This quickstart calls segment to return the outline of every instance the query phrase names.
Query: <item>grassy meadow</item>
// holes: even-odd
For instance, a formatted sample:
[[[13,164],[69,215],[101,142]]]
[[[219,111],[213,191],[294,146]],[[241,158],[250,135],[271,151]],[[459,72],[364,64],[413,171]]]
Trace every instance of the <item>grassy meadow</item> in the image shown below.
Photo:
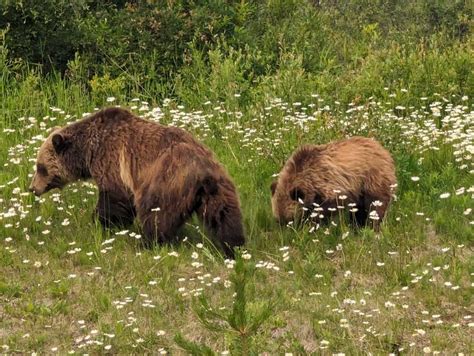
[[[231,18],[238,26],[206,47],[189,39],[182,64],[167,79],[152,68],[153,58],[125,57],[132,62],[117,62],[123,52],[94,68],[90,58],[76,54],[62,71],[13,58],[6,30],[0,52],[0,354],[230,354],[235,355],[332,354],[469,354],[473,352],[474,318],[474,215],[473,209],[474,186],[474,62],[472,38],[447,32],[456,27],[449,21],[432,28],[407,17],[401,27],[385,13],[363,12],[357,17],[342,18],[330,9],[327,13],[284,0],[246,7],[242,1]],[[181,244],[143,249],[139,224],[127,230],[104,230],[91,219],[98,192],[92,182],[80,182],[37,198],[27,191],[34,169],[36,152],[51,128],[72,122],[104,106],[121,105],[150,120],[187,129],[210,147],[232,176],[240,194],[247,242],[234,261],[224,260],[196,219],[190,220],[180,233]],[[344,212],[330,225],[279,226],[272,217],[269,186],[292,151],[302,143],[322,143],[356,135],[376,138],[394,155],[399,187],[379,234],[367,228],[357,229],[348,224]],[[446,20],[456,10],[447,2],[438,9]],[[460,15],[452,17],[471,26],[473,21]],[[400,17],[404,7],[392,9]],[[83,68],[93,68],[97,73],[85,73]]]
[[[38,199],[25,191],[33,171],[35,152],[50,128],[79,118],[83,112],[53,107],[42,109],[43,115],[22,117],[15,125],[6,125],[2,133],[1,220],[1,335],[4,352],[148,353],[183,351],[174,338],[179,334],[216,352],[236,352],[245,343],[249,353],[362,352],[386,353],[434,351],[467,352],[472,346],[472,253],[473,221],[471,209],[474,190],[472,176],[472,128],[474,117],[469,99],[463,98],[457,106],[445,101],[429,102],[421,100],[418,108],[405,108],[395,105],[397,97],[410,94],[402,92],[393,96],[392,102],[376,101],[345,107],[310,96],[307,104],[271,101],[246,113],[230,110],[216,103],[203,104],[202,110],[189,111],[170,100],[155,107],[139,100],[121,104],[152,120],[185,128],[194,133],[212,148],[234,178],[240,192],[248,241],[237,270],[231,262],[223,260],[195,221],[190,221],[181,233],[184,242],[178,245],[145,250],[140,246],[138,225],[129,231],[104,231],[90,219],[98,192],[90,182],[74,184],[61,191],[53,191]],[[342,220],[328,226],[281,227],[272,220],[269,184],[295,146],[303,142],[320,142],[351,135],[377,136],[393,154],[397,163],[399,184],[397,196],[380,235],[368,229],[354,230]],[[242,321],[233,326],[226,318],[234,313],[235,293],[246,283]],[[256,329],[249,327],[267,308],[271,309]],[[203,303],[221,316],[202,316]]]

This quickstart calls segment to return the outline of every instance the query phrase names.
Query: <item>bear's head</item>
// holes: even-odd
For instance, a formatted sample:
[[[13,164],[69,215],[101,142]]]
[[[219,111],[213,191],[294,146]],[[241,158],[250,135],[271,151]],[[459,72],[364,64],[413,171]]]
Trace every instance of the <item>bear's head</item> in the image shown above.
[[[279,174],[278,179],[271,184],[272,200],[272,209],[274,217],[283,225],[291,221],[298,221],[306,217],[305,215],[309,213],[309,209],[313,207],[312,204],[315,200],[314,174],[312,170],[324,146],[308,145],[304,145],[299,148],[287,161]]]
[[[37,197],[55,188],[62,188],[68,183],[76,180],[80,178],[77,173],[77,165],[81,160],[80,156],[74,159],[68,151],[72,150],[74,146],[70,135],[65,133],[63,128],[55,128],[53,131],[40,147],[37,157],[35,173],[29,188],[29,191],[33,192]]]
[[[272,198],[271,199],[273,215],[278,222],[282,224],[286,224],[291,221],[300,220],[303,216],[303,209],[305,198],[304,188],[296,186],[286,177],[281,177],[276,181],[272,182],[271,187]]]

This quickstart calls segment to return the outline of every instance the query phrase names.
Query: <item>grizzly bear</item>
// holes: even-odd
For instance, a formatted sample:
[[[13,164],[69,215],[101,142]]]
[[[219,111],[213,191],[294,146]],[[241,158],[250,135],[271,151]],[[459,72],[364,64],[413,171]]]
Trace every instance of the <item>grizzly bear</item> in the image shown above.
[[[370,221],[374,229],[378,232],[382,220],[391,201],[396,185],[396,179],[394,163],[389,152],[373,139],[361,137],[352,138],[321,145],[305,145],[298,149],[288,160],[279,174],[278,179],[271,184],[272,198],[272,208],[274,216],[281,223],[308,218],[318,221],[326,221],[339,209],[346,208],[350,211],[354,222],[362,226]]]
[[[239,201],[235,186],[223,167],[217,162],[212,152],[189,133],[176,127],[168,127],[136,117],[130,112],[121,108],[107,108],[65,127],[55,129],[41,146],[37,155],[36,171],[29,189],[38,196],[54,188],[61,188],[70,182],[91,179],[98,185],[99,193],[95,214],[103,227],[130,225],[137,215],[142,226],[145,244],[170,242],[175,238],[177,231],[192,214],[196,213],[213,236],[220,242],[227,257],[233,257],[233,247],[244,245],[244,235]]]

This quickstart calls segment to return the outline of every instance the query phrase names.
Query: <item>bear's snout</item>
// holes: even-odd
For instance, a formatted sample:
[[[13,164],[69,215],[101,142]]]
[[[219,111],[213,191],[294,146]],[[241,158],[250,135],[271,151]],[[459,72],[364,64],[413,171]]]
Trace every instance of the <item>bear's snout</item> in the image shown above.
[[[32,186],[31,185],[28,189],[30,193],[31,191],[34,195],[39,197],[41,194],[42,193],[37,190]]]

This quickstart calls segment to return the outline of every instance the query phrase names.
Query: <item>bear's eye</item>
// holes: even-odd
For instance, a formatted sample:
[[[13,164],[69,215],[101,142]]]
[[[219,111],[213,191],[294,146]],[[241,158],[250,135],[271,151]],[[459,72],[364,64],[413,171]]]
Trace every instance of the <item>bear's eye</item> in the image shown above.
[[[42,164],[38,164],[36,168],[37,173],[43,176],[47,176],[48,174],[47,167]]]
[[[304,200],[305,196],[304,192],[300,189],[298,188],[294,188],[290,193],[290,198],[295,201]]]

